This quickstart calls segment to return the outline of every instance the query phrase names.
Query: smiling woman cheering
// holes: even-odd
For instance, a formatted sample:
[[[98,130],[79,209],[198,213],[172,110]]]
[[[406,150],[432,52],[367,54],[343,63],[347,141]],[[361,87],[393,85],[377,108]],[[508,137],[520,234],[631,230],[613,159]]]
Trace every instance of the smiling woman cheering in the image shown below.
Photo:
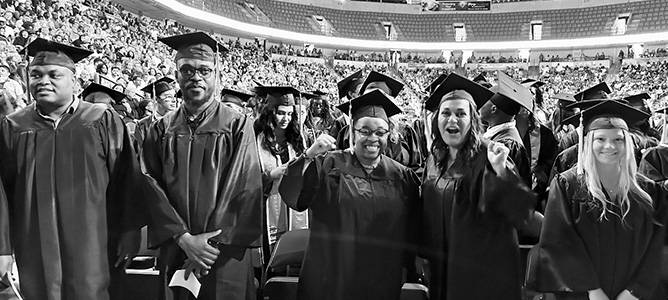
[[[483,141],[481,123],[477,108],[495,93],[457,74],[451,74],[434,92],[426,102],[425,108],[435,113],[432,122],[433,145],[430,157],[427,162],[422,190],[424,204],[423,215],[423,250],[421,255],[429,260],[431,268],[430,287],[430,299],[436,300],[477,299],[521,299],[521,270],[516,229],[526,224],[532,214],[535,196],[520,178],[508,156],[509,150],[500,143]]]
[[[374,90],[339,107],[342,111],[351,113],[354,136],[353,150],[328,151],[335,148],[335,139],[328,135],[321,135],[302,157],[291,163],[281,183],[280,194],[290,207],[300,211],[310,208],[312,213],[310,240],[299,279],[298,299],[350,300],[359,299],[377,299],[398,300],[400,296],[404,262],[414,262],[414,256],[407,255],[418,231],[417,224],[420,220],[419,181],[415,172],[382,154],[386,146],[389,129],[388,118],[402,111],[380,90]]]

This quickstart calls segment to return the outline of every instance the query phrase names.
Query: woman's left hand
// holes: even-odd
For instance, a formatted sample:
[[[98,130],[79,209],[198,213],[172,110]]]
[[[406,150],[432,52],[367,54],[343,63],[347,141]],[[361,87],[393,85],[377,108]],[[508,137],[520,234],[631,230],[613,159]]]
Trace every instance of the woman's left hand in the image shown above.
[[[491,141],[488,147],[487,157],[495,172],[500,176],[505,173],[506,169],[506,161],[510,150],[506,146],[501,143]]]

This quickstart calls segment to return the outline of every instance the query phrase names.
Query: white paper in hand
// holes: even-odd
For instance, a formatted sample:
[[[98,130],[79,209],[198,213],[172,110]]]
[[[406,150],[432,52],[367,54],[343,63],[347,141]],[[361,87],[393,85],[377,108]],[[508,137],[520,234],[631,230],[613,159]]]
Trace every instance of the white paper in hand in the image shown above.
[[[175,272],[169,284],[170,287],[177,286],[182,287],[188,290],[193,294],[195,298],[197,298],[201,287],[201,284],[194,274],[190,274],[187,281],[184,279],[185,271],[184,269],[180,269]]]

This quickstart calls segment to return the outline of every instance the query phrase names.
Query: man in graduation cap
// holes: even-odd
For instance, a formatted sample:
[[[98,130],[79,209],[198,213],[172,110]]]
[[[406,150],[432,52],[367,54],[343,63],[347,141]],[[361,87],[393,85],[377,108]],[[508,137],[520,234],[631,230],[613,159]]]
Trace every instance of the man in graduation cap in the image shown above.
[[[402,124],[394,119],[390,119],[390,127],[391,131],[388,139],[388,143],[385,154],[402,164],[415,170],[419,168],[422,163],[419,144],[415,131],[407,124]],[[393,98],[396,98],[405,85],[394,78],[372,70],[360,87],[358,94],[362,95],[371,91],[378,89],[382,91]],[[337,137],[337,146],[343,149],[349,146],[350,133],[348,125],[340,131]]]
[[[519,113],[522,107],[532,112],[531,92],[520,84],[516,82],[509,76],[503,72],[499,72],[499,82],[497,86],[492,89],[497,91],[480,109],[480,118],[489,126],[483,137],[493,141],[503,143],[510,151],[509,157],[513,160],[518,170],[520,175],[527,185],[531,186],[532,180],[530,159],[521,136],[516,126],[515,116]]]
[[[173,85],[174,79],[167,77],[163,77],[140,89],[151,97],[153,102],[151,114],[138,121],[133,135],[135,143],[136,150],[140,150],[150,125],[165,115],[169,112],[174,111],[177,107],[176,91]]]
[[[260,247],[262,228],[262,184],[257,151],[251,119],[219,101],[216,91],[217,54],[225,48],[205,33],[198,32],[159,39],[175,50],[176,80],[183,95],[183,105],[151,125],[143,145],[141,158],[143,171],[148,178],[151,194],[147,196],[151,221],[149,228],[149,246],[160,247],[160,277],[163,285],[160,299],[193,299],[188,291],[181,288],[170,289],[166,286],[176,270],[185,269],[185,277],[197,276],[202,284],[198,299],[255,299],[254,277],[251,259],[251,248]]]
[[[452,73],[435,91],[426,102],[425,108],[434,113],[432,131],[434,140],[431,153],[425,167],[422,186],[423,212],[422,244],[421,255],[430,261],[431,276],[429,290],[431,300],[483,299],[521,299],[522,284],[519,246],[517,240],[517,230],[524,228],[531,218],[535,201],[535,197],[525,182],[518,176],[508,155],[510,150],[501,143],[491,142],[482,138],[482,128],[477,109],[495,95],[492,91],[459,75]]]
[[[637,150],[643,150],[658,145],[662,135],[650,125],[650,120],[652,113],[652,111],[647,101],[651,99],[651,96],[645,92],[628,96],[623,99],[628,101],[629,105],[650,115],[650,118],[643,119],[635,124],[629,124],[634,134]]]
[[[253,96],[253,95],[234,89],[226,88],[221,91],[221,102],[227,105],[241,113],[246,114],[245,108],[247,107],[248,102]]]
[[[606,82],[602,82],[573,95],[572,100],[567,93],[562,95],[561,94],[559,110],[555,110],[555,114],[559,112],[560,116],[554,116],[553,126],[557,128],[554,134],[555,137],[559,143],[560,151],[562,151],[576,144],[577,144],[577,133],[574,129],[574,127],[564,123],[564,121],[573,115],[578,113],[580,108],[576,106],[567,106],[578,102],[595,100],[608,99],[607,94],[612,93]],[[560,105],[565,103],[565,108]]]
[[[340,107],[343,112],[351,112],[354,135],[353,149],[330,151],[336,148],[334,139],[328,135],[323,135],[298,159],[290,163],[280,185],[280,193],[290,208],[300,211],[310,209],[312,213],[311,232],[307,251],[302,265],[297,294],[298,299],[340,300],[345,299],[381,299],[396,300],[400,298],[402,282],[402,268],[405,263],[414,263],[414,256],[406,255],[411,249],[419,232],[419,180],[414,172],[383,154],[389,132],[389,117],[402,112],[382,90],[375,90],[354,99]]]
[[[430,134],[431,130],[431,116],[430,111],[424,108],[424,105],[422,108],[422,113],[421,117],[416,118],[411,127],[415,130],[416,136],[418,141],[423,162],[425,162],[429,154],[429,150],[431,146],[432,139]],[[424,89],[427,94],[422,103],[425,104],[429,96],[435,91],[437,87],[445,81],[448,75],[444,74],[440,74],[437,78],[428,85]],[[422,170],[418,169],[416,172],[420,175]]]
[[[128,131],[119,117],[111,108],[80,101],[73,93],[75,82],[74,72],[76,63],[92,53],[88,51],[38,38],[26,47],[27,55],[34,57],[29,64],[29,90],[36,102],[2,120],[0,127],[0,169],[7,198],[0,198],[0,220],[9,220],[10,228],[4,227],[8,223],[0,223],[0,254],[9,255],[14,250],[20,274],[21,290],[27,299],[124,299],[120,282],[125,274],[124,269],[138,251],[141,237],[139,229],[144,225],[143,209],[141,203],[138,166]],[[10,248],[9,232],[12,236]]]

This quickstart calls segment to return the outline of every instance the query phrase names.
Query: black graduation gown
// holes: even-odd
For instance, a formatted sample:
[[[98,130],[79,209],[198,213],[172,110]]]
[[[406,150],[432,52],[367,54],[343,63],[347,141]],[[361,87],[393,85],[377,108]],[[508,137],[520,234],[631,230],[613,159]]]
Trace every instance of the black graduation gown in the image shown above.
[[[536,268],[536,290],[546,292],[560,292],[557,296],[573,299],[588,299],[587,291],[601,288],[611,300],[626,288],[643,299],[650,299],[658,281],[667,214],[665,192],[661,186],[641,175],[637,177],[639,184],[652,198],[654,207],[645,207],[640,205],[635,195],[630,194],[630,209],[623,222],[619,217],[613,214],[608,214],[607,219],[599,220],[601,210],[600,203],[592,198],[576,174],[576,167],[557,175],[551,184],[540,240],[538,254],[538,264]],[[619,208],[613,208],[614,213],[621,214]]]
[[[400,133],[395,140],[388,138],[384,154],[393,159],[401,164],[414,170],[416,170],[420,167],[421,157],[418,144],[414,134],[407,140]],[[339,132],[337,139],[337,145],[338,149],[346,149],[350,147],[349,142],[350,135],[349,126],[345,125]]]
[[[529,187],[532,183],[531,166],[530,158],[517,129],[513,127],[502,130],[490,137],[490,140],[504,144],[510,151],[508,157],[512,159],[518,171],[520,176]]]
[[[81,300],[98,299],[118,299],[116,281],[124,276],[123,269],[113,267],[119,238],[122,233],[141,228],[145,221],[141,202],[138,165],[129,134],[121,119],[112,110],[86,102],[80,102],[76,110],[65,112],[57,127],[40,116],[33,104],[3,119],[0,128],[0,169],[7,197],[0,200],[0,219],[0,232],[4,235],[11,230],[11,240],[20,274],[22,292],[27,299]],[[10,254],[12,249],[7,248],[6,236],[2,237],[0,254]]]
[[[161,278],[166,284],[173,273],[183,265],[185,255],[172,239],[187,231],[194,235],[221,229],[222,233],[212,239],[226,247],[217,259],[212,272],[202,280],[202,292],[205,300],[211,297],[230,299],[243,299],[254,291],[248,248],[261,246],[262,228],[262,182],[258,155],[251,119],[215,100],[204,112],[203,121],[194,129],[190,128],[184,105],[152,124],[143,145],[141,160],[143,171],[149,181],[148,202],[151,220],[149,227],[149,242],[152,247],[161,246]],[[166,298],[186,298],[178,295],[170,296],[170,290],[165,290]]]
[[[645,152],[641,161],[638,168],[638,172],[657,182],[661,181],[665,181],[668,177],[668,147],[664,146],[658,146],[650,148]]]
[[[470,159],[458,158],[446,172],[442,173],[432,157],[428,159],[425,169],[425,178],[422,187],[422,196],[424,203],[423,216],[423,256],[430,260],[431,276],[429,290],[431,300],[488,299],[503,299],[514,300],[521,299],[522,269],[516,228],[520,227],[528,222],[532,214],[535,201],[535,196],[520,177],[511,172],[503,177],[498,177],[487,160],[487,149],[484,145],[481,150]]]
[[[143,118],[137,122],[135,130],[133,136],[135,148],[138,153],[141,148],[144,140],[151,124],[157,120],[156,116],[150,115]]]
[[[283,177],[280,188],[281,195],[290,207],[299,211],[310,208],[312,212],[310,237],[299,280],[298,299],[340,300],[399,299],[402,283],[402,268],[405,262],[414,262],[414,256],[407,255],[408,246],[416,240],[420,217],[419,180],[413,171],[383,155],[376,168],[368,175],[353,154],[346,150],[331,152],[314,160],[302,175],[305,159],[301,157],[289,165],[287,174]]]
[[[577,164],[578,158],[578,145],[576,144],[560,152],[555,159],[548,179],[550,183],[557,175],[570,169]]]
[[[550,173],[556,157],[559,153],[558,144],[551,130],[547,127],[541,124],[539,128],[539,137],[540,143],[539,152],[536,164],[533,168],[532,171],[536,180],[533,190],[537,193],[540,201],[547,199],[547,193],[546,191],[549,185]]]

